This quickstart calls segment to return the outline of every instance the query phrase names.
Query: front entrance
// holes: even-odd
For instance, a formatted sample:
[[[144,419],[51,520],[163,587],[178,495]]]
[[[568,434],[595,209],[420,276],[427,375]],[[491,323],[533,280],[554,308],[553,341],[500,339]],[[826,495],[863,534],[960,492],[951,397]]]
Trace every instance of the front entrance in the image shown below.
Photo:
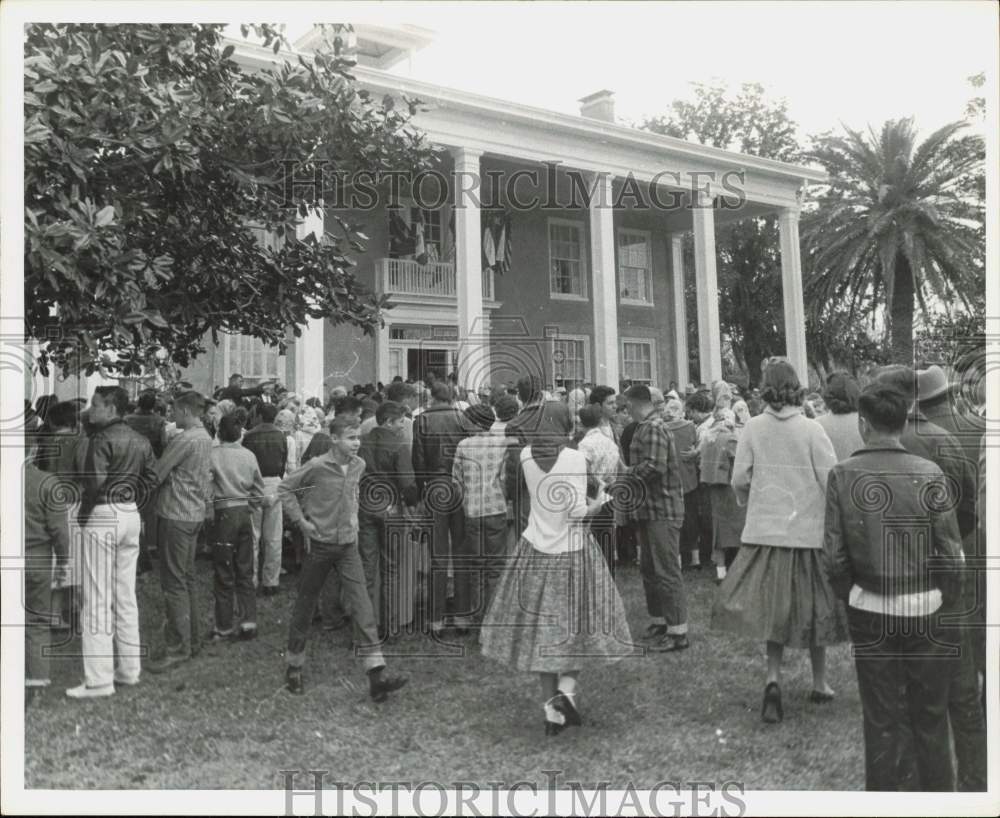
[[[422,380],[426,382],[429,374],[433,372],[438,379],[444,379],[454,371],[457,364],[455,351],[443,348],[429,348],[421,346],[406,348],[406,378],[412,380]]]

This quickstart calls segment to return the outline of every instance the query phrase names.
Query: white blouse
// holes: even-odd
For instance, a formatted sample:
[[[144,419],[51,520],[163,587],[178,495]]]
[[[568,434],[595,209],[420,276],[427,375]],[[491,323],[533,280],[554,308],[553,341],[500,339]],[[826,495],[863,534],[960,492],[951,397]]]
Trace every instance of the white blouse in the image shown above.
[[[580,525],[587,513],[587,464],[585,456],[580,452],[567,447],[561,451],[550,471],[546,473],[535,462],[531,453],[531,447],[527,446],[522,451],[520,460],[525,480],[530,496],[530,512],[528,526],[522,534],[537,551],[548,554],[559,554],[579,550],[584,546],[588,532],[586,525]]]

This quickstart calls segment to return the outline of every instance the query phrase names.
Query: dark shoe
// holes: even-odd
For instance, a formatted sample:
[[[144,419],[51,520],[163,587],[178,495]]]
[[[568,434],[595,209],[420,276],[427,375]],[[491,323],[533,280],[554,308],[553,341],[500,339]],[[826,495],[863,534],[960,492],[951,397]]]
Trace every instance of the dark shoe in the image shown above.
[[[683,566],[682,571],[701,571],[703,565],[699,564],[690,564]]]
[[[667,634],[667,626],[664,624],[651,624],[648,627],[644,635],[640,637],[639,642],[644,643],[659,641]]]
[[[377,702],[383,702],[387,699],[388,693],[398,690],[407,683],[408,678],[402,675],[396,676],[388,676],[383,672],[385,668],[380,668],[369,672],[370,682],[370,694],[372,699]]]
[[[230,642],[234,641],[237,635],[235,632],[223,633],[213,630],[207,635],[207,641],[216,644]]]
[[[161,674],[169,671],[176,667],[189,661],[192,657],[181,654],[168,654],[158,660],[152,662],[145,666],[146,670],[154,674]]]
[[[241,641],[251,641],[256,639],[258,634],[257,628],[244,628],[239,630],[237,638]]]
[[[279,586],[263,586],[261,590],[262,595],[266,597],[277,596],[280,592]]]
[[[835,694],[822,691],[812,690],[810,693],[808,698],[810,703],[817,704],[823,704],[831,702],[835,699]]]
[[[772,682],[766,686],[765,691],[762,710],[762,720],[767,723],[780,723],[783,719],[783,711],[779,684]]]
[[[565,725],[552,722],[546,720],[544,723],[545,725],[545,733],[546,737],[550,737],[558,735],[565,729]]]
[[[662,638],[647,644],[647,649],[652,652],[659,653],[674,652],[686,649],[690,646],[688,638],[683,635],[675,635],[665,634]]]
[[[565,716],[565,726],[582,726],[582,719],[575,705],[574,698],[560,691],[559,694],[553,702],[553,707]]]
[[[302,668],[288,667],[286,674],[286,689],[293,694],[300,695],[304,693],[304,686]]]
[[[323,631],[331,632],[340,630],[347,626],[350,622],[349,618],[346,617],[332,623],[325,623],[321,626]]]

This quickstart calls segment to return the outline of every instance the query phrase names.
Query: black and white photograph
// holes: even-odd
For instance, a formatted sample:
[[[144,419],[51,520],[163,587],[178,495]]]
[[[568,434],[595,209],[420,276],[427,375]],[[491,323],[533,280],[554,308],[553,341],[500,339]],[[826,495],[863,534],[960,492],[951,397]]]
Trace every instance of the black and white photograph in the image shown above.
[[[986,487],[1000,478],[1000,244],[998,240],[1000,6],[985,0],[870,2],[29,2],[0,6],[2,85],[0,395],[2,582],[2,810],[4,814],[489,815],[1000,815],[1000,493]]]

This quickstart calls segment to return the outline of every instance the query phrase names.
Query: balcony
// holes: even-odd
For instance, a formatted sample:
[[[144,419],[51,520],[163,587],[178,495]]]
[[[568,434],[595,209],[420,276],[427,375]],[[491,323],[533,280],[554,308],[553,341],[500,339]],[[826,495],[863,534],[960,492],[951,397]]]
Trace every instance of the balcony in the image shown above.
[[[379,292],[392,295],[396,301],[427,304],[456,303],[457,297],[455,267],[452,262],[430,262],[423,264],[407,259],[383,259],[376,260],[376,285]],[[498,307],[494,299],[493,272],[482,272],[482,282],[484,306],[490,308]]]

